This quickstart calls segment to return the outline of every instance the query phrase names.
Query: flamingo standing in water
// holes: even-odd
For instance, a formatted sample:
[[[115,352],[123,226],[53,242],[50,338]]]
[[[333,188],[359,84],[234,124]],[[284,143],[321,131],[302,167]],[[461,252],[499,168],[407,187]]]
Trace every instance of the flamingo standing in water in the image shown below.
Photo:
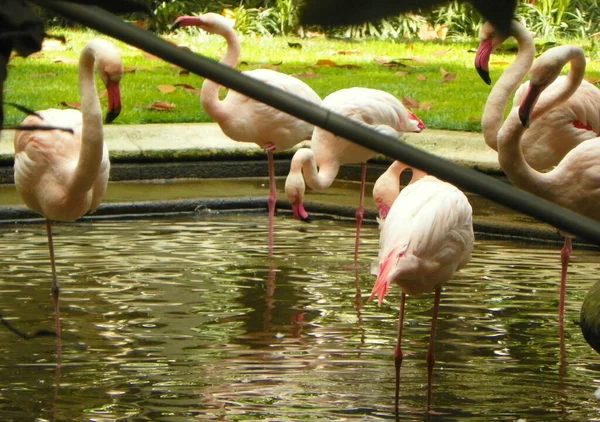
[[[298,143],[309,138],[313,130],[313,125],[239,93],[231,90],[223,100],[218,99],[220,85],[206,78],[202,86],[201,93],[202,105],[207,114],[218,123],[223,133],[235,141],[256,143],[267,152],[268,160],[270,195],[268,200],[269,220],[268,244],[269,256],[272,256],[274,240],[274,216],[277,196],[273,153],[291,148]],[[238,66],[241,49],[241,43],[226,17],[213,13],[207,13],[201,16],[183,16],[176,19],[173,28],[192,26],[199,27],[210,33],[222,36],[227,41],[227,51],[220,63],[233,67]],[[243,73],[315,104],[320,104],[321,100],[318,94],[304,82],[294,77],[268,69],[257,69]]]
[[[575,92],[585,73],[586,62],[583,50],[579,47],[566,45],[549,49],[537,59],[530,71],[530,82],[527,93],[518,109],[513,109],[504,123],[498,135],[498,153],[500,166],[514,185],[552,202],[595,220],[600,220],[600,188],[600,138],[595,138],[584,141],[567,153],[557,166],[547,173],[540,173],[529,165],[521,149],[520,140],[527,131],[526,127],[533,121],[566,101]],[[561,252],[561,269],[559,315],[559,325],[564,326],[564,315],[567,269],[572,246],[572,237],[566,233],[564,246]],[[565,64],[571,62],[571,66],[567,79],[572,83],[561,85],[561,90],[545,91],[557,78]]]
[[[403,355],[401,345],[406,295],[417,295],[433,291],[435,292],[431,330],[427,354],[428,378],[427,411],[431,410],[432,382],[433,367],[435,362],[434,349],[437,319],[442,285],[450,279],[455,271],[465,266],[470,259],[474,241],[472,222],[472,209],[466,196],[457,188],[432,176],[421,174],[421,178],[404,188],[394,202],[381,227],[378,275],[369,300],[377,296],[380,306],[392,283],[396,283],[402,290],[399,319],[397,343],[394,354],[396,377],[395,403],[398,407],[400,371]]]
[[[111,122],[119,115],[121,108],[119,83],[123,74],[123,66],[119,50],[107,40],[95,39],[86,44],[81,53],[79,61],[79,86],[81,98],[81,111],[50,109],[36,112],[42,119],[35,115],[29,116],[22,122],[23,126],[44,125],[74,129],[72,133],[60,130],[16,131],[14,140],[15,154],[14,175],[16,187],[23,201],[29,208],[45,217],[52,272],[52,293],[54,302],[56,335],[60,341],[59,284],[56,274],[51,221],[73,221],[98,207],[107,189],[110,165],[108,150],[103,140],[102,112],[96,87],[94,72],[95,67],[108,92],[108,108],[106,123]]]
[[[600,132],[600,90],[587,81],[582,81],[573,95],[565,102],[549,110],[534,111],[531,127],[524,133],[520,143],[526,160],[531,167],[540,171],[547,170],[557,165],[568,152],[585,140],[597,137]],[[504,112],[510,97],[514,92],[513,109],[521,104],[529,86],[529,81],[519,85],[531,67],[536,53],[532,36],[521,23],[513,21],[508,36],[512,36],[517,40],[519,49],[516,59],[495,84],[486,102],[482,120],[482,126],[485,142],[493,149],[497,151],[497,135],[503,121]],[[480,32],[481,43],[476,55],[475,62],[476,69],[486,83],[491,83],[489,75],[489,62],[491,53],[506,40],[507,36],[498,35],[493,24],[486,22]],[[557,92],[565,85],[573,84],[572,76],[560,76],[548,87],[546,93]]]
[[[305,183],[314,190],[323,190],[331,185],[341,165],[353,163],[362,163],[361,191],[358,209],[356,213],[357,227],[354,254],[354,259],[357,260],[361,226],[364,214],[364,197],[366,178],[367,161],[378,154],[373,151],[362,147],[323,129],[315,127],[311,142],[311,149],[305,148],[299,149],[293,156],[290,169],[285,185],[286,194],[292,206],[294,217],[305,221],[308,217],[303,205]],[[322,106],[342,115],[390,136],[397,137],[405,132],[420,132],[425,126],[422,121],[404,107],[402,103],[392,95],[384,91],[366,88],[356,87],[337,91],[327,96],[322,102]]]
[[[375,181],[372,193],[373,199],[377,207],[380,220],[385,220],[390,209],[400,192],[400,178],[403,172],[408,169],[412,169],[412,175],[409,184],[413,183],[427,175],[427,173],[409,166],[399,161],[394,161],[382,175]]]

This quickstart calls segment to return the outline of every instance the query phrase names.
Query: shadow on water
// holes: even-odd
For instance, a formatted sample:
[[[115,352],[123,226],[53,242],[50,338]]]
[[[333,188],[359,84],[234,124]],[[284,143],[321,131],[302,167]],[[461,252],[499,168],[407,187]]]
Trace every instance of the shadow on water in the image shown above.
[[[262,214],[205,214],[186,218],[82,222],[56,225],[57,270],[62,283],[63,357],[57,368],[54,337],[26,340],[0,329],[0,420],[142,420],[165,421],[207,420],[363,420],[394,419],[394,354],[400,292],[394,287],[381,307],[366,300],[375,279],[368,270],[378,251],[377,227],[365,225],[358,265],[353,264],[354,222],[316,220],[309,227],[284,216],[277,217],[275,257],[266,259],[266,217]],[[443,288],[437,332],[433,408],[449,420],[476,419],[579,420],[599,418],[600,405],[592,396],[598,384],[598,360],[575,324],[585,291],[596,281],[599,258],[594,252],[575,249],[569,276],[566,326],[562,338],[557,325],[559,249],[487,240],[477,242],[471,263]],[[43,224],[0,226],[0,312],[10,323],[28,333],[53,328],[50,274]],[[432,294],[408,300],[404,336],[399,420],[422,419],[426,404],[427,382],[426,354],[431,317]]]

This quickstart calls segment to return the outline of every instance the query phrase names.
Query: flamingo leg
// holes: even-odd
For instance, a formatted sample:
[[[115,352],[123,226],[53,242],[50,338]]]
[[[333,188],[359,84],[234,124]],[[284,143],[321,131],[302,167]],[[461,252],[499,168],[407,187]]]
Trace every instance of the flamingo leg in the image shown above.
[[[358,253],[360,240],[360,232],[364,216],[364,198],[366,182],[367,166],[366,162],[362,164],[362,168],[361,183],[360,194],[359,207],[356,212],[356,216],[357,224],[355,244],[354,253],[354,261],[357,261],[358,257]]]
[[[53,299],[55,315],[55,331],[57,339],[57,354],[60,359],[61,353],[61,337],[60,314],[59,310],[60,306],[59,301],[59,296],[60,288],[56,272],[55,257],[53,244],[52,227],[52,222],[48,218],[46,221],[46,227],[52,274],[52,285],[51,290]]]
[[[400,371],[403,358],[403,355],[401,347],[401,343],[403,330],[405,309],[406,296],[403,292],[401,296],[401,301],[399,315],[399,319],[397,340],[397,344],[394,352],[395,372],[395,407],[397,411],[399,404],[400,376]]]
[[[432,381],[433,369],[435,362],[434,349],[438,314],[441,292],[441,288],[439,287],[435,289],[434,304],[429,344],[426,358],[427,364],[428,374],[427,407],[427,413],[431,413],[432,385]]]
[[[566,284],[567,272],[571,251],[572,253],[572,238],[566,235],[564,245],[561,251],[561,273],[560,288],[559,311],[559,325],[562,326],[564,325],[564,317],[566,297]]]
[[[273,257],[274,241],[274,219],[277,196],[275,177],[275,167],[273,153],[275,146],[272,144],[267,144],[264,149],[266,150],[268,159],[269,183],[269,188],[270,190],[268,200],[269,226],[268,224],[268,256]]]

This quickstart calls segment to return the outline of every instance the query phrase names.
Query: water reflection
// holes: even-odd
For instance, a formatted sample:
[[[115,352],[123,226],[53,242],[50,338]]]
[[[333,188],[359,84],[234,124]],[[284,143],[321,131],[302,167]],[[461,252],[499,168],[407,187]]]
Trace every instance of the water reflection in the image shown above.
[[[154,420],[158,421],[211,420],[354,420],[394,418],[394,374],[392,354],[395,342],[400,291],[394,287],[382,307],[365,301],[375,280],[368,270],[377,253],[377,227],[365,226],[358,266],[353,266],[354,222],[318,221],[303,226],[288,218],[278,217],[275,257],[266,260],[264,215],[205,215],[177,220],[103,221],[56,225],[57,270],[62,281],[63,363],[57,372],[54,338],[22,339],[0,329],[0,420]],[[592,394],[598,385],[598,356],[584,341],[575,323],[585,291],[596,281],[599,258],[595,253],[575,249],[569,277],[563,350],[557,323],[559,259],[557,250],[487,241],[478,241],[470,264],[447,284],[443,292],[438,323],[433,408],[451,418],[554,420],[599,418],[600,406]],[[27,332],[53,327],[50,275],[43,226],[0,226],[0,313]],[[430,327],[432,295],[409,299],[404,332],[400,419],[419,420],[426,405],[426,353]]]

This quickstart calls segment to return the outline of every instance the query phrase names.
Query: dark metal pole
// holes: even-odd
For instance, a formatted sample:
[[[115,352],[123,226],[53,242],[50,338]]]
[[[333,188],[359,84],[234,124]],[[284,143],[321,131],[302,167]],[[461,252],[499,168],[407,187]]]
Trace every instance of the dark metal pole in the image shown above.
[[[272,106],[370,149],[425,171],[453,184],[462,189],[482,196],[547,223],[559,229],[596,243],[600,245],[600,224],[590,219],[577,214],[473,170],[464,168],[420,150],[396,139],[384,135],[341,116],[246,76],[235,70],[199,55],[173,46],[155,35],[133,25],[125,23],[113,15],[97,7],[57,1],[31,0],[38,4],[71,19],[150,53],[199,75]]]

